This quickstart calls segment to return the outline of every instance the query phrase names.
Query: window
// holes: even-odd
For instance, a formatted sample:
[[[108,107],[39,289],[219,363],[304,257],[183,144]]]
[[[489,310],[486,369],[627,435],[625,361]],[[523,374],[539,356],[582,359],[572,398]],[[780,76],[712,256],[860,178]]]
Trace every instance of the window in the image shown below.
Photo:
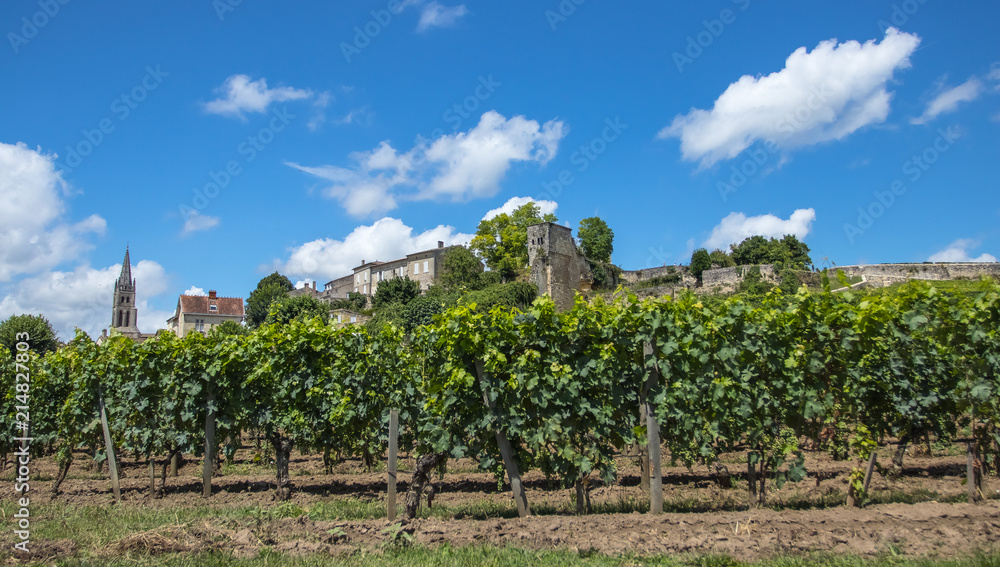
[[[204,320],[200,319],[196,319],[195,324],[195,330],[199,332],[204,332]]]
[[[415,262],[414,265],[414,269],[413,273],[416,275],[420,273],[419,266],[419,262]]]
[[[213,304],[209,307],[210,311],[217,311],[217,305]]]
[[[351,316],[350,318],[350,322],[352,323],[356,323],[357,321],[357,317],[355,316]]]
[[[364,275],[364,281],[367,282],[368,280],[368,272],[365,272]]]
[[[363,293],[366,294],[368,293],[367,288],[369,286],[365,285],[363,287]]]
[[[423,269],[424,273],[427,273],[429,271],[428,266],[428,260],[424,260],[423,265]]]

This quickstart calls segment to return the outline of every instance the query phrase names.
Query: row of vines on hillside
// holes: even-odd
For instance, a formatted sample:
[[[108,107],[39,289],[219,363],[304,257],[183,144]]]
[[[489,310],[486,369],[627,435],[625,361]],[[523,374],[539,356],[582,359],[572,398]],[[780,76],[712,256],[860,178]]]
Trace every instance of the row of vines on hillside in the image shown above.
[[[483,470],[509,475],[521,513],[530,513],[522,492],[518,497],[519,474],[535,468],[585,497],[589,478],[615,479],[614,456],[631,443],[645,443],[649,430],[640,410],[648,402],[672,459],[690,466],[716,463],[720,454],[745,449],[751,507],[765,503],[768,484],[803,479],[802,439],[824,440],[831,451],[863,460],[887,437],[956,439],[964,430],[976,472],[971,485],[978,488],[984,468],[997,466],[1000,431],[1000,286],[985,282],[978,294],[948,294],[915,282],[892,294],[862,295],[799,292],[791,297],[778,291],[751,305],[734,298],[706,306],[692,295],[660,300],[579,301],[563,314],[543,297],[524,312],[460,305],[409,335],[391,326],[375,334],[355,325],[340,330],[316,320],[264,326],[248,336],[161,335],[137,345],[121,336],[98,346],[82,333],[53,354],[21,357],[32,370],[32,451],[54,453],[61,470],[54,491],[71,464],[74,449],[89,447],[103,460],[97,400],[104,399],[116,447],[149,461],[152,493],[157,491],[153,465],[178,453],[203,454],[207,414],[211,412],[222,447],[230,457],[241,432],[260,432],[276,451],[278,496],[286,500],[293,489],[287,466],[292,447],[339,456],[356,455],[369,462],[385,452],[390,408],[399,409],[404,444],[423,456],[417,463],[428,470],[449,458],[473,458]],[[6,433],[15,437],[15,354],[0,350]],[[865,490],[858,468],[849,488],[855,498]]]

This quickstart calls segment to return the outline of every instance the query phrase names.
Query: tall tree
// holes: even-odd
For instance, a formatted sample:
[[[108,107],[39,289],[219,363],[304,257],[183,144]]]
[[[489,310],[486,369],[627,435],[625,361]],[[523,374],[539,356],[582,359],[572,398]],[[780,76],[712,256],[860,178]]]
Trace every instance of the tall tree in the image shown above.
[[[723,268],[736,266],[736,263],[730,255],[721,249],[715,249],[710,254],[711,263],[713,267]]]
[[[372,299],[372,304],[374,309],[379,310],[393,304],[398,304],[404,306],[420,295],[420,287],[418,282],[407,277],[401,278],[397,277],[380,282]]]
[[[705,248],[699,248],[693,252],[690,266],[690,270],[693,275],[700,280],[704,271],[710,269],[712,265],[709,253]]]
[[[329,318],[330,305],[314,297],[306,295],[299,295],[294,297],[285,296],[277,299],[271,305],[267,316],[264,322],[269,324],[273,323],[286,324],[295,319],[308,320],[318,316],[325,324]]]
[[[287,277],[278,273],[274,272],[259,281],[255,290],[251,292],[246,302],[246,316],[248,325],[252,328],[257,328],[264,322],[268,315],[271,304],[276,300],[287,296],[288,292],[295,288]]]
[[[580,247],[587,258],[594,261],[610,263],[613,250],[613,243],[614,233],[603,219],[595,216],[581,220],[577,231]]]
[[[447,290],[475,290],[483,287],[482,281],[483,266],[481,262],[470,249],[461,246],[452,248],[445,253],[442,260],[442,272],[440,282]]]
[[[521,206],[510,214],[502,213],[490,219],[484,219],[478,225],[476,235],[470,244],[470,248],[481,256],[490,270],[498,272],[505,283],[514,280],[520,272],[526,268],[528,263],[527,236],[527,226],[544,222],[556,222],[557,218],[551,212],[541,216],[539,207],[532,201]]]
[[[56,334],[48,320],[41,315],[33,315],[24,314],[12,316],[0,323],[0,344],[12,352],[16,352],[16,344],[23,341],[29,345],[29,349],[41,355],[56,350],[58,345]]]

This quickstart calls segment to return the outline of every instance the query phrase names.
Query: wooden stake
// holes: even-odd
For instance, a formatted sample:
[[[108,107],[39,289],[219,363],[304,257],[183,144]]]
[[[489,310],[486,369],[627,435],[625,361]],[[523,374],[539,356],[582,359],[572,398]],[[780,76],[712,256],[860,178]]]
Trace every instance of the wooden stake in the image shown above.
[[[387,471],[388,478],[387,497],[387,520],[394,521],[397,515],[396,502],[397,478],[397,457],[398,417],[398,410],[394,409],[390,411],[388,456]]]
[[[117,502],[121,502],[121,495],[117,464],[116,463],[114,446],[110,432],[107,416],[105,404],[101,387],[98,384],[98,390],[99,412],[105,440],[106,452],[113,492]]]
[[[971,442],[967,442],[967,486],[968,504],[974,504],[978,501],[977,489],[976,485],[974,443],[970,441]]]
[[[645,400],[644,404],[647,422],[648,451],[652,476],[649,482],[650,488],[650,512],[654,514],[661,514],[663,510],[663,501],[660,444],[659,431],[654,409],[650,400],[653,389],[659,380],[659,371],[653,359],[646,362],[651,365],[650,375],[644,387],[645,393]],[[651,343],[645,343],[644,348],[644,355],[652,358],[653,350]]]
[[[212,486],[211,481],[212,477],[215,445],[215,411],[207,407],[205,430],[205,444],[203,468],[203,497],[207,498],[211,496],[212,490]],[[207,406],[213,405],[216,399],[214,389],[210,382],[209,387],[210,388],[207,401]]]
[[[519,517],[525,517],[530,516],[530,511],[516,462],[513,458],[512,450],[508,439],[503,431],[497,426],[495,433],[507,475],[511,484],[512,491]],[[489,399],[484,369],[482,362],[477,360],[475,363],[476,369],[480,382],[484,401],[492,415],[496,417],[495,403]]]
[[[877,451],[874,447],[871,452],[864,479],[863,491],[866,498],[869,490],[870,483],[877,460]]]
[[[180,466],[181,454],[179,450],[173,454],[171,459],[170,468],[170,477],[177,477]]]

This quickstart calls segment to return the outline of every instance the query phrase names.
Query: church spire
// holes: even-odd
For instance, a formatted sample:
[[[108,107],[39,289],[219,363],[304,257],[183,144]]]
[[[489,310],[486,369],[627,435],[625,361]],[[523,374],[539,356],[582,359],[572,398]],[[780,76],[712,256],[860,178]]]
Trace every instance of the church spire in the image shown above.
[[[117,287],[120,288],[133,287],[135,282],[132,280],[129,250],[127,245],[125,256],[122,265],[121,273],[117,282]]]

